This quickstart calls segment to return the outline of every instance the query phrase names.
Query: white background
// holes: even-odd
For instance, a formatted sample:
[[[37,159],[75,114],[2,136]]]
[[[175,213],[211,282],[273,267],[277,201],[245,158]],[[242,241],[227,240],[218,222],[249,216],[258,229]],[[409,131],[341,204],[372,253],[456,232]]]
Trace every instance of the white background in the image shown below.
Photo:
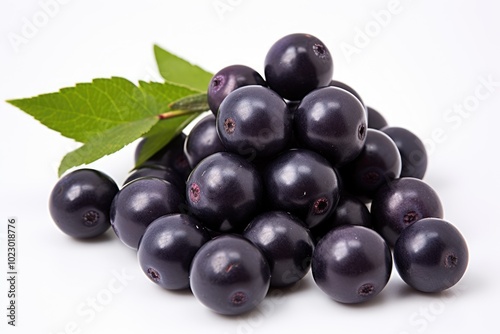
[[[312,331],[346,333],[454,333],[491,332],[497,325],[496,302],[500,294],[499,281],[500,222],[497,210],[500,185],[498,150],[498,127],[500,123],[499,6],[495,1],[413,1],[409,0],[323,1],[202,0],[194,1],[0,0],[0,240],[0,331],[11,333],[178,333],[276,333]],[[72,141],[63,137],[3,101],[50,92],[98,77],[122,76],[131,80],[159,80],[152,50],[154,42],[212,72],[231,64],[239,63],[251,66],[263,74],[263,60],[268,49],[275,40],[294,31],[311,33],[324,41],[334,56],[334,77],[353,86],[368,104],[382,112],[392,125],[406,127],[424,139],[429,150],[430,164],[425,180],[438,192],[445,208],[445,217],[462,231],[470,247],[470,265],[462,281],[447,292],[435,295],[418,294],[408,289],[395,272],[385,290],[372,302],[364,305],[346,306],[332,301],[316,287],[310,274],[294,289],[275,291],[256,312],[233,318],[215,314],[197,302],[191,294],[165,291],[151,284],[139,269],[134,252],[122,245],[111,232],[94,242],[77,242],[57,230],[48,213],[48,195],[57,180],[57,166],[63,155],[78,146]],[[11,215],[18,218],[18,328],[6,326],[6,221]],[[132,166],[134,145],[91,165],[107,173],[121,184]]]

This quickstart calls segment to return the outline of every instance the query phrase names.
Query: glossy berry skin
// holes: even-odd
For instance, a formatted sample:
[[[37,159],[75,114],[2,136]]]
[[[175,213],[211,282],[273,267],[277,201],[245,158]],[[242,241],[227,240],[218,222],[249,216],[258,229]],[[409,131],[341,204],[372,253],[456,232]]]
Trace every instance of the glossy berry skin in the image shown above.
[[[357,225],[369,228],[373,228],[373,226],[370,212],[364,203],[356,197],[344,192],[340,196],[338,204],[332,215],[322,223],[315,228],[311,230],[311,232],[316,240],[318,241],[331,230],[340,226],[347,225]]]
[[[211,239],[208,233],[194,217],[183,214],[172,214],[163,216],[156,219],[148,226],[141,240],[137,253],[140,266],[143,271],[150,280],[163,288],[170,290],[177,290],[189,288],[189,272],[192,260],[201,246]]]
[[[191,268],[190,279],[191,290],[196,298],[203,304],[217,313],[228,315],[235,315],[247,312],[255,308],[264,298],[268,291],[270,283],[270,271],[269,266],[262,252],[248,240],[236,235],[222,235],[204,244],[194,257]]]
[[[331,231],[319,241],[314,251],[312,261],[312,272],[314,280],[321,290],[336,301],[343,303],[359,303],[369,301],[379,294],[386,285],[390,277],[392,269],[392,257],[390,249],[383,239],[373,230],[361,226],[345,225]]]
[[[123,185],[125,185],[130,182],[136,179],[143,177],[156,177],[167,181],[175,185],[179,190],[183,192],[185,187],[185,182],[178,173],[171,169],[163,166],[157,165],[143,165],[131,173],[124,182]]]
[[[71,237],[84,239],[96,237],[107,231],[110,226],[110,219],[109,214],[111,203],[118,190],[116,183],[107,175],[99,171],[92,169],[79,169],[67,174],[57,181],[49,197],[49,211],[54,222],[60,230]]]
[[[371,217],[370,213],[366,205],[356,197],[348,194],[344,193],[340,195],[340,199],[335,211],[329,220],[332,224],[332,228],[337,227],[344,225],[356,225],[363,226],[368,228],[372,228],[372,224]]]
[[[363,105],[365,108],[365,112],[366,110],[366,108],[362,98],[361,97],[357,91],[356,91],[350,86],[343,82],[335,80],[332,80],[329,85],[329,86],[336,87],[343,89],[349,92],[355,96]]]
[[[401,158],[397,147],[390,137],[378,130],[368,128],[365,144],[360,154],[352,161],[344,166],[341,171],[342,178],[345,183],[346,189],[352,194],[361,198],[365,201],[370,201],[381,186],[399,177],[401,170]]]
[[[313,91],[304,97],[294,115],[294,129],[297,140],[305,147],[319,153],[325,157],[335,166],[340,166],[353,160],[361,151],[366,140],[367,120],[364,106],[354,95],[343,89],[336,87],[324,87]]]
[[[381,130],[388,135],[395,143],[401,155],[402,161],[401,177],[412,177],[422,179],[424,176],[427,169],[428,158],[425,146],[421,140],[413,133],[405,128],[397,127],[385,127]]]
[[[272,89],[285,99],[295,101],[300,100],[310,92],[319,87],[328,86],[332,78],[333,70],[333,62],[332,57],[328,49],[323,42],[316,37],[308,34],[296,33],[298,34],[291,34],[281,38],[272,45],[267,54],[265,60],[265,78],[270,88]]]
[[[314,152],[304,149],[292,149],[280,155],[268,164],[264,173],[264,182],[269,206],[273,209],[289,212],[296,216],[305,223],[308,228],[312,228],[328,218],[337,206],[339,195],[338,179],[336,172],[326,159]]]
[[[403,230],[420,219],[430,217],[443,218],[443,208],[440,200],[436,192],[427,183],[415,178],[401,178],[384,185],[376,192],[371,205],[371,212],[373,221],[375,228],[384,238],[390,246],[394,246],[398,237]]]
[[[389,125],[388,124],[388,123],[381,113],[374,109],[374,108],[367,106],[366,109],[367,109],[368,121],[368,127],[374,129],[380,130]]]
[[[398,239],[394,248],[394,259],[397,271],[402,279],[410,286],[419,291],[434,293],[448,289],[460,281],[466,271],[468,263],[468,248],[465,240],[459,230],[447,221],[435,218],[426,218],[418,221],[404,230]]]
[[[186,138],[184,148],[184,152],[191,168],[193,168],[203,159],[210,155],[218,152],[222,152],[226,150],[217,133],[216,124],[216,119],[213,114],[209,114],[201,119],[198,123],[196,123]]]
[[[186,139],[185,133],[181,133],[175,137],[166,145],[146,161],[142,165],[159,165],[168,168],[170,168],[175,171],[185,180],[191,171],[188,161],[184,153],[184,143]],[[137,162],[144,146],[149,139],[144,137],[137,145],[135,153],[135,162]]]
[[[268,262],[271,269],[271,286],[276,287],[281,287],[290,285],[297,282],[305,276],[309,270],[314,244],[309,231],[301,221],[287,213],[278,211],[274,211],[264,213],[254,218],[247,227],[242,236],[249,240],[263,252]]]
[[[292,135],[292,122],[287,104],[278,94],[268,88],[260,86],[245,86],[233,92],[222,102],[217,115],[217,131],[224,146],[230,151],[252,160],[256,158],[266,158],[271,157],[282,151],[287,145]]]
[[[185,205],[183,194],[173,184],[161,179],[154,177],[144,177],[135,180],[125,185],[116,195],[112,203],[110,214],[112,227],[118,237],[124,244],[133,249],[137,249],[140,240],[149,224],[156,219],[164,215],[174,213],[179,213]]]
[[[261,177],[254,166],[238,155],[226,152],[220,152],[207,157],[197,165],[187,180],[186,195],[190,212],[196,216],[209,229],[222,232],[237,231],[242,231],[259,208],[263,192]]]
[[[223,100],[233,91],[243,86],[254,85],[267,86],[266,82],[258,72],[248,66],[242,65],[232,65],[222,69],[213,76],[209,84],[207,94],[207,98],[210,109],[215,116],[217,114],[219,107]]]

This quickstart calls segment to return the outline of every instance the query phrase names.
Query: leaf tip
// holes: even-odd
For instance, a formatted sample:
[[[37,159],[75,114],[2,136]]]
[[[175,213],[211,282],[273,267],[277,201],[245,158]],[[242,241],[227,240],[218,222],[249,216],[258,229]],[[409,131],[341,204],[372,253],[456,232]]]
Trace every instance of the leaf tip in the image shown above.
[[[166,53],[167,51],[159,45],[157,44],[153,44],[153,51],[156,59],[158,62],[161,53]]]
[[[8,99],[10,100],[6,100],[5,102],[17,107],[17,103],[23,99]]]

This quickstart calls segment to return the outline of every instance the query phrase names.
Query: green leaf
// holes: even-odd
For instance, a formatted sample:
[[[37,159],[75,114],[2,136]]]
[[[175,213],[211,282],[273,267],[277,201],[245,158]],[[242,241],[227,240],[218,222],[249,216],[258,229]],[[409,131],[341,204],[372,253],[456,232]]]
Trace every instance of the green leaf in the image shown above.
[[[213,75],[212,73],[208,72],[200,67],[192,64],[181,58],[163,49],[155,44],[154,49],[155,56],[160,73],[166,81],[175,83],[187,86],[197,90],[199,92],[206,92],[210,81]]]
[[[198,110],[183,110],[181,114],[193,114],[170,120],[165,119],[176,116],[179,110],[171,110],[170,105],[188,96],[199,96],[196,90],[170,83],[154,83],[142,82],[137,86],[125,79],[115,77],[110,79],[96,79],[89,83],[82,83],[70,88],[63,88],[59,92],[40,95],[35,97],[8,101],[34,117],[48,127],[72,139],[84,143],[81,147],[65,156],[59,168],[60,175],[70,168],[92,162],[106,155],[113,153],[147,133],[156,124],[162,120],[162,128],[172,133],[162,134],[160,144],[164,145],[185,126],[187,121],[196,117]],[[148,150],[152,155],[151,149],[161,148],[152,143]],[[183,106],[190,107],[189,103]]]
[[[142,119],[149,116],[156,116],[169,110],[168,104],[182,97],[196,93],[196,91],[170,83],[154,84],[142,83],[141,87],[136,86],[126,79],[114,77],[110,79],[96,79],[89,83],[82,83],[70,88],[65,88],[56,93],[45,94],[34,97],[7,101],[26,112],[48,127],[68,137],[84,143],[91,139],[96,135],[117,126]]]
[[[70,168],[93,162],[106,155],[116,152],[128,144],[140,137],[151,129],[160,119],[155,116],[151,116],[146,118],[122,124],[103,132],[97,134],[82,146],[66,155],[63,159],[59,167],[58,174],[61,175]]]
[[[145,117],[159,114],[168,110],[168,106],[162,104],[155,98],[147,94],[132,83],[125,79],[116,77],[109,79],[96,79],[89,83],[81,83],[69,88],[63,88],[59,92],[40,95],[36,97],[7,101],[31,115],[49,128],[59,132],[64,136],[80,142],[85,142],[91,139],[97,134],[108,130],[118,125],[139,120]]]
[[[91,83],[79,83],[73,87],[63,88],[59,92],[44,94],[30,98],[17,99],[6,101],[29,114],[46,126],[68,137],[85,144],[64,157],[59,168],[60,175],[70,168],[92,162],[106,155],[113,153],[142,136],[150,138],[145,146],[139,162],[143,161],[155,153],[183,130],[183,128],[203,111],[208,109],[205,93],[212,74],[156,46],[154,51],[161,74],[168,82],[160,83],[140,81],[138,85],[120,77],[94,79]]]

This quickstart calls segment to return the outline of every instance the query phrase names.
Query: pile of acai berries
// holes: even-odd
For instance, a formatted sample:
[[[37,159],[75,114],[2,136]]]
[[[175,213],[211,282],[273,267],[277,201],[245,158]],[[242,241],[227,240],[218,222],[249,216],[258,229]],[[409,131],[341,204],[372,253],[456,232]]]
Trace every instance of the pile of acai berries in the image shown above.
[[[357,303],[369,301],[382,291],[390,278],[393,262],[401,278],[411,287],[424,292],[438,292],[454,286],[462,277],[468,265],[468,246],[457,228],[443,219],[443,208],[437,193],[422,180],[427,166],[427,155],[422,141],[413,133],[403,128],[389,126],[382,115],[364,104],[357,92],[342,82],[332,81],[333,63],[329,50],[318,38],[307,34],[291,34],[280,39],[270,48],[265,59],[264,78],[254,69],[241,65],[227,66],[214,75],[208,87],[207,98],[212,112],[197,121],[188,135],[181,134],[132,173],[120,189],[112,179],[102,172],[87,168],[68,173],[57,182],[50,196],[50,214],[60,229],[74,238],[88,238],[100,235],[111,226],[119,239],[130,248],[136,249],[140,266],[150,280],[165,289],[190,289],[199,301],[216,312],[224,314],[240,314],[255,308],[265,297],[270,287],[290,286],[303,278],[310,269],[317,286],[334,300],[343,303]],[[136,154],[140,152],[144,139],[137,147]]]

